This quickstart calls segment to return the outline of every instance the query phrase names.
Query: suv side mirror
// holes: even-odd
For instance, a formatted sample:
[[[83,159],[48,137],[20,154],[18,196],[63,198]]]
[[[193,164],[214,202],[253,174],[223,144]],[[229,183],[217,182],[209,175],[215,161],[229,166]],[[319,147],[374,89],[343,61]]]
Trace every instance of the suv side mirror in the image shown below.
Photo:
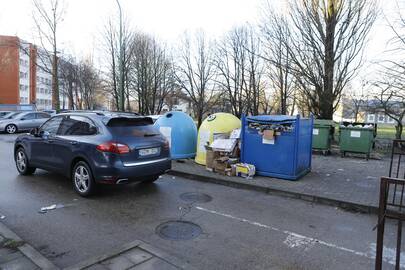
[[[39,128],[34,128],[30,130],[30,134],[34,136],[35,137],[39,137]]]

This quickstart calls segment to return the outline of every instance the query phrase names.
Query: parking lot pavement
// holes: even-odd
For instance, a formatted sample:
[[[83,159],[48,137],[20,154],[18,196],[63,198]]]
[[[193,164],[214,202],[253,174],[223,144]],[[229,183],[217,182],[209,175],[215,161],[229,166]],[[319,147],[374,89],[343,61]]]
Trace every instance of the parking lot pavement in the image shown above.
[[[210,182],[269,193],[273,193],[285,196],[300,198],[309,201],[319,202],[350,209],[359,210],[370,213],[377,213],[378,209],[378,204],[380,181],[380,177],[388,175],[390,160],[387,158],[379,160],[368,160],[357,158],[342,158],[339,156],[327,156],[313,155],[312,162],[312,171],[297,181],[287,181],[268,177],[256,176],[252,179],[247,180],[240,177],[233,177],[222,175],[208,171],[202,166],[196,164],[190,160],[181,163],[173,162],[171,174],[187,177],[206,182]]]
[[[24,177],[17,174],[12,157],[12,144],[0,134],[0,169],[1,173],[0,214],[5,216],[2,222],[57,266],[62,268],[76,265],[93,257],[109,254],[112,249],[140,240],[198,269],[372,269],[374,264],[376,234],[372,229],[376,224],[377,216],[343,211],[333,207],[308,203],[304,201],[267,195],[261,193],[194,181],[165,175],[153,185],[135,185],[103,187],[97,195],[87,200],[75,194],[69,180],[55,174],[39,171],[34,176]],[[385,264],[392,267],[395,255],[395,224],[387,223]],[[40,207],[58,204],[56,209],[39,214]]]

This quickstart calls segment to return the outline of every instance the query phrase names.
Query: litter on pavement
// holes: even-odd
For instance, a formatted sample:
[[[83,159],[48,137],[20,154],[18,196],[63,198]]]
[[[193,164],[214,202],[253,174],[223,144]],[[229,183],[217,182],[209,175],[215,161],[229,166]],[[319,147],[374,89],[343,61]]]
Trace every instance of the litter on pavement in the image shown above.
[[[6,218],[4,215],[0,215],[0,220],[2,220]]]
[[[48,211],[57,209],[65,207],[63,204],[53,204],[49,206],[41,207],[41,209],[37,212],[42,213],[47,213]]]

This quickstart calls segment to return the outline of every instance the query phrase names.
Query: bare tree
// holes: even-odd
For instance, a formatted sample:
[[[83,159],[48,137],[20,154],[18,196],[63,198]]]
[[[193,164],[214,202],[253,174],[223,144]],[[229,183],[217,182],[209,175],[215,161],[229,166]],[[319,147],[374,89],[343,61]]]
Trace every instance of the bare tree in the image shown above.
[[[393,38],[389,40],[387,46],[390,53],[395,55],[396,57],[382,61],[380,64],[380,79],[375,81],[373,84],[377,89],[375,97],[377,101],[375,108],[383,111],[388,116],[395,121],[396,135],[397,140],[401,138],[403,131],[403,126],[405,119],[405,60],[397,55],[404,55],[405,51],[405,40],[404,36],[405,32],[405,19],[402,13],[403,9],[397,1],[397,16],[390,19],[387,18],[388,25],[393,35]]]
[[[214,61],[218,74],[216,81],[218,85],[219,90],[225,91],[225,99],[230,105],[232,113],[239,117],[244,113],[249,113],[257,115],[262,102],[264,91],[262,81],[262,76],[263,70],[262,59],[258,56],[260,53],[260,44],[259,39],[252,26],[248,25],[244,25],[233,29],[224,37],[222,41],[217,44],[216,56]]]
[[[213,54],[205,35],[203,32],[197,32],[192,40],[186,33],[179,51],[179,56],[175,68],[175,74],[176,80],[182,90],[186,92],[192,101],[194,109],[194,116],[196,116],[198,128],[201,124],[204,116],[210,110],[210,106],[215,103],[215,98],[214,91],[215,87],[214,83],[215,77],[215,72],[212,58]]]
[[[373,109],[376,111],[381,110],[389,117],[395,121],[395,125],[396,133],[395,135],[396,139],[401,139],[403,130],[403,126],[405,118],[405,81],[400,81],[392,80],[392,78],[387,78],[387,80],[374,84],[378,91],[375,97],[377,101]]]
[[[291,34],[292,40],[289,44],[290,54],[294,69],[295,78],[308,102],[310,111],[320,118],[331,119],[339,101],[343,90],[355,75],[362,62],[362,53],[370,30],[377,16],[376,1],[372,0],[310,0],[306,1],[296,0],[290,0],[290,15],[292,23]]]
[[[285,17],[274,12],[268,3],[264,10],[263,18],[260,26],[263,37],[264,51],[262,57],[266,61],[267,73],[271,86],[275,92],[274,98],[275,97],[278,107],[277,112],[284,115],[287,114],[293,114],[296,101],[295,99],[296,81],[294,77],[293,70],[291,52],[291,32],[289,22]]]
[[[123,110],[130,109],[130,95],[129,84],[130,60],[132,51],[131,47],[134,37],[128,20],[124,18],[117,23],[114,18],[109,18],[101,35],[101,43],[105,58],[104,88],[106,93],[112,96],[115,109],[118,111]]]
[[[73,57],[67,57],[69,58],[59,60],[59,73],[60,83],[62,87],[62,95],[68,97],[68,109],[72,110],[77,108],[77,103],[75,99],[75,92],[78,82],[78,74],[77,65]],[[64,106],[61,108],[65,109]]]
[[[138,102],[138,108],[140,113],[145,114],[160,114],[165,104],[165,99],[175,88],[175,80],[171,60],[167,55],[166,46],[162,45],[154,38],[146,34],[140,33],[135,33],[133,41],[130,47],[131,51],[129,61],[129,81],[132,95]]]
[[[52,107],[56,110],[60,110],[59,82],[58,81],[58,57],[59,51],[58,44],[59,24],[63,21],[64,9],[64,4],[63,0],[32,0],[34,8],[33,14],[33,18],[39,38],[40,44],[43,49],[40,49],[37,56],[41,62],[39,65],[45,71],[51,74],[52,78]]]
[[[247,82],[248,77],[247,72],[248,58],[246,49],[248,40],[246,30],[244,27],[234,28],[230,33],[229,32],[219,44],[216,52],[215,63],[219,75],[217,81],[220,90],[225,91],[226,95],[224,101],[229,103],[231,106],[231,112],[235,115],[239,117],[247,110],[246,96]]]
[[[92,110],[96,109],[96,97],[98,92],[101,88],[101,81],[99,72],[95,69],[92,61],[90,58],[83,60],[79,63],[78,68],[78,82],[77,86],[79,90],[80,95],[83,109]]]

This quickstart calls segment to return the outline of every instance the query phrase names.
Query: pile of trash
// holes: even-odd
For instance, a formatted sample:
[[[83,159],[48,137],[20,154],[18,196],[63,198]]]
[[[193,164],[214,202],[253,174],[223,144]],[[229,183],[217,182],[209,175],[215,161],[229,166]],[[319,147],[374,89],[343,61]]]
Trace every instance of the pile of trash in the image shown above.
[[[240,155],[241,143],[240,139],[241,129],[239,128],[233,130],[230,134],[224,133],[214,134],[214,141],[210,144],[207,142],[205,146],[206,152],[206,169],[210,171],[229,176],[239,176],[247,178],[252,178],[255,174],[255,166],[251,164],[240,163]]]

